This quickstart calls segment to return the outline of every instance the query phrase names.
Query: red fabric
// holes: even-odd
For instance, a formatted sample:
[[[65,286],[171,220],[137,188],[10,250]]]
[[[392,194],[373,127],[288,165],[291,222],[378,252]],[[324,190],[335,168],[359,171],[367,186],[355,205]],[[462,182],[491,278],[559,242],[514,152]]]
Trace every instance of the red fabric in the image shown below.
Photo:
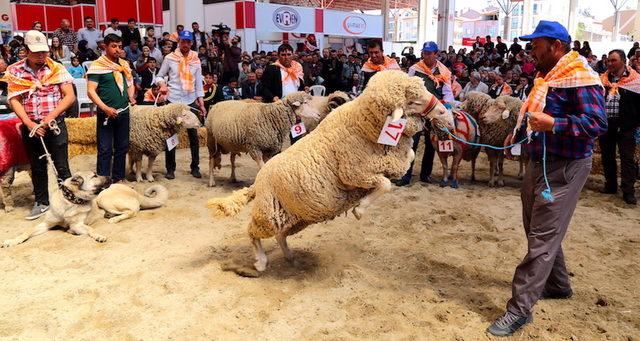
[[[22,124],[19,118],[4,120],[0,120],[0,174],[3,174],[13,166],[17,165],[28,164],[29,160],[25,148],[18,128]]]

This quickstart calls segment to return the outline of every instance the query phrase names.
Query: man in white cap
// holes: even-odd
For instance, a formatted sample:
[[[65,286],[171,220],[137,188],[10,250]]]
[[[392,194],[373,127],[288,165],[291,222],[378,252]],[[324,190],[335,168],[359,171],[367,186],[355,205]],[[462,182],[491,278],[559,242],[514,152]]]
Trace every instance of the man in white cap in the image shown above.
[[[181,103],[186,104],[201,112],[201,120],[206,114],[203,98],[204,94],[201,63],[196,52],[191,50],[191,46],[193,43],[193,36],[192,32],[186,31],[181,31],[178,35],[179,42],[176,50],[165,57],[155,82],[160,88],[161,95],[168,95],[168,102],[173,103]],[[187,129],[190,144],[191,156],[192,160],[190,166],[192,177],[201,178],[201,174],[199,168],[199,141],[197,133],[197,129]],[[165,163],[167,171],[165,178],[169,179],[174,179],[176,166],[175,155],[175,148],[166,152],[166,156]],[[166,75],[168,78],[168,83],[163,79]]]
[[[49,202],[48,187],[47,160],[40,157],[45,153],[39,137],[42,137],[56,168],[59,178],[63,180],[71,176],[68,163],[68,137],[64,119],[64,112],[76,101],[72,85],[72,77],[62,64],[56,63],[48,57],[49,49],[46,38],[40,31],[30,30],[25,35],[25,43],[28,53],[26,58],[8,67],[5,75],[2,80],[8,83],[8,100],[16,114],[23,122],[21,130],[24,143],[30,159],[35,199],[35,204],[31,213],[27,216],[28,220],[36,219],[44,214],[48,209]],[[60,130],[59,134],[55,134],[49,126],[52,121],[56,122]],[[29,133],[35,130],[35,135],[30,138]]]

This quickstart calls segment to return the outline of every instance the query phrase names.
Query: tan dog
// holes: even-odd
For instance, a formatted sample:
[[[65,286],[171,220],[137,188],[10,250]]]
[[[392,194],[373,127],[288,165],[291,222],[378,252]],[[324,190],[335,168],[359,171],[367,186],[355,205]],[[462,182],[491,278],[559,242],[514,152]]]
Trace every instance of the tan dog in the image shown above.
[[[98,176],[93,172],[78,172],[70,178],[64,181],[63,185],[53,193],[50,202],[50,208],[44,217],[44,221],[40,223],[30,232],[26,232],[13,239],[5,240],[2,247],[10,247],[24,242],[30,238],[44,233],[57,226],[67,228],[68,233],[80,235],[88,235],[98,242],[102,242],[106,241],[106,237],[96,233],[91,227],[87,225],[86,221],[92,209],[92,200],[105,188],[111,183],[109,177]]]
[[[100,193],[94,202],[94,207],[106,211],[105,217],[108,218],[110,223],[117,223],[123,220],[134,217],[141,209],[149,209],[161,207],[165,204],[168,198],[168,191],[163,185],[155,185],[148,188],[143,195],[140,194],[133,189],[123,184],[114,184]]]

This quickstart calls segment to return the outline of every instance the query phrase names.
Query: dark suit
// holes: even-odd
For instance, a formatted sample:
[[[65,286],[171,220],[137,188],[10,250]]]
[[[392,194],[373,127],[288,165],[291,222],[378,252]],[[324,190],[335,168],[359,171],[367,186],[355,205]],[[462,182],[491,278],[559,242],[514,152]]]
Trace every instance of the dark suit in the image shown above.
[[[242,91],[242,99],[252,99],[257,96],[260,96],[261,88],[261,84],[258,82],[252,84],[247,81],[243,82],[243,83],[241,87]]]
[[[133,32],[130,31],[128,27],[127,27],[122,30],[122,34],[123,46],[129,46],[131,41],[137,41],[140,49],[142,48],[142,44],[140,32],[137,28],[133,30]]]
[[[261,91],[259,92],[263,98],[264,103],[268,103],[273,102],[274,97],[282,98],[282,77],[281,73],[280,68],[274,65],[270,65],[266,67],[261,80]],[[304,91],[304,82],[300,80],[300,85],[298,89],[300,91]]]

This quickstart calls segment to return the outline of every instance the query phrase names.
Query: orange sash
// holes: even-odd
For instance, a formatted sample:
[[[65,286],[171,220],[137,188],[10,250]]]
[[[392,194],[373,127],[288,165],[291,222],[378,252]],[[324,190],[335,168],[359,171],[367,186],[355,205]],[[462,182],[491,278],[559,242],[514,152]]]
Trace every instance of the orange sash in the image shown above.
[[[52,71],[42,79],[33,81],[19,78],[11,74],[11,69],[18,63],[9,66],[6,73],[0,80],[6,82],[8,85],[8,99],[26,93],[30,96],[33,92],[42,87],[73,81],[72,77],[63,65],[56,62],[49,58],[46,58],[45,62],[47,67]],[[26,63],[26,60],[23,60],[22,63]]]

